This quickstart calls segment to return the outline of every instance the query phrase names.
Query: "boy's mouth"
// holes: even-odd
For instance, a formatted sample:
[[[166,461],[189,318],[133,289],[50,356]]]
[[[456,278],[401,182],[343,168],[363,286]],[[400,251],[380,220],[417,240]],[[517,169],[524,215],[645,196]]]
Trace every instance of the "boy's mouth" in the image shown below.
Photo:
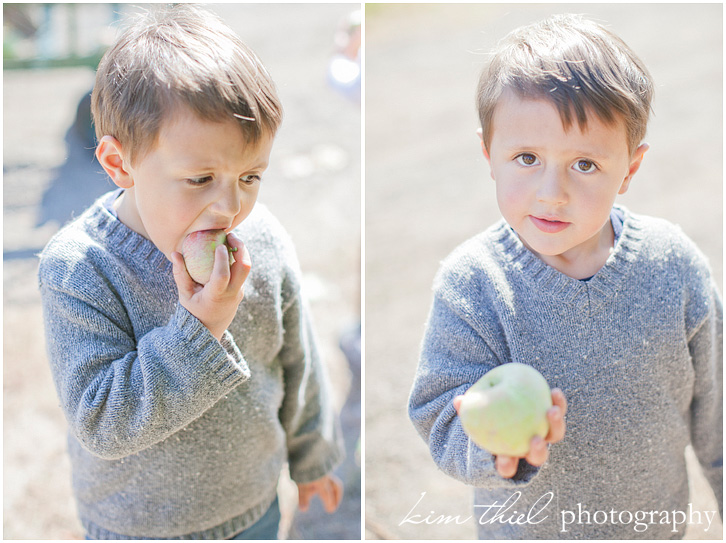
[[[559,220],[549,217],[540,217],[529,215],[529,218],[534,225],[541,231],[547,233],[557,233],[562,231],[568,227],[571,223]]]
[[[204,232],[223,231],[226,233],[231,230],[228,223],[223,225],[212,225],[208,226],[210,227],[197,229],[196,232]]]

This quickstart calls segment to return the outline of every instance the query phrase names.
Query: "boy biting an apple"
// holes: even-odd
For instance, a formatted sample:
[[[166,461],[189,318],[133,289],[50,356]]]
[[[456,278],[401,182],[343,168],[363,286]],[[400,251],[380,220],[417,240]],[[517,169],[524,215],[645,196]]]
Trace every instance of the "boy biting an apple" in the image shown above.
[[[479,509],[479,536],[483,539],[626,539],[639,536],[631,521],[641,512],[651,513],[645,537],[666,539],[682,537],[686,526],[660,522],[654,512],[689,511],[689,492],[684,450],[690,442],[722,509],[722,303],[704,256],[680,229],[664,220],[639,215],[613,202],[627,189],[649,146],[644,141],[653,88],[647,69],[624,42],[602,26],[578,16],[563,15],[517,29],[499,44],[480,80],[478,95],[482,149],[491,169],[503,220],[458,247],[442,264],[434,283],[434,297],[409,403],[409,415],[441,471],[476,488],[474,503]],[[516,372],[505,371],[510,362],[526,363],[542,374],[551,388],[552,407],[541,407],[550,427],[544,436],[532,430],[525,437],[518,421],[502,429],[495,418],[524,420],[532,414],[534,389]],[[484,447],[514,440],[529,439],[528,451],[506,448]],[[559,521],[564,510],[577,519],[564,530]],[[502,369],[495,382],[479,381],[493,368]],[[491,510],[517,502],[494,515]]]
[[[301,274],[290,238],[266,208],[255,203],[282,112],[273,82],[261,62],[219,18],[204,10],[186,5],[151,10],[134,21],[104,56],[97,73],[92,109],[98,138],[97,159],[119,189],[107,194],[55,236],[41,254],[39,274],[49,357],[59,398],[69,424],[69,447],[78,512],[89,539],[276,539],[280,515],[276,494],[279,476],[286,461],[298,489],[301,509],[317,494],[328,512],[336,510],[342,496],[341,482],[331,473],[342,457],[340,436],[305,304],[300,291]]]

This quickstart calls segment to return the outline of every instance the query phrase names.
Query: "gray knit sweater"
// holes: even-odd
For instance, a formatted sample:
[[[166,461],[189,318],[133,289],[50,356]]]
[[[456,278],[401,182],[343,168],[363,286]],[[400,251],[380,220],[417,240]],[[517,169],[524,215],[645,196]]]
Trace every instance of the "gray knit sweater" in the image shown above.
[[[680,512],[689,513],[689,490],[683,449],[691,442],[722,509],[722,304],[703,255],[679,229],[666,221],[632,214],[623,208],[623,231],[605,266],[589,281],[574,280],[549,267],[523,246],[515,232],[503,221],[458,247],[443,263],[435,281],[434,298],[409,403],[409,415],[442,472],[475,487],[473,518],[481,538],[564,538],[681,538],[685,528]],[[568,401],[567,428],[564,440],[549,447],[550,456],[544,467],[534,468],[522,460],[515,478],[503,479],[495,472],[492,456],[475,445],[465,436],[451,400],[464,392],[490,368],[508,362],[528,363],[543,373],[552,388],[561,387]]]
[[[50,241],[41,256],[39,274],[49,359],[61,405],[69,425],[69,447],[78,512],[89,535],[97,539],[168,538],[177,539],[223,539],[246,529],[262,516],[275,498],[277,481],[284,462],[289,461],[291,477],[298,482],[311,482],[332,470],[341,458],[339,434],[305,306],[300,297],[300,273],[289,235],[260,203],[236,231],[251,253],[254,265],[245,285],[245,297],[234,320],[220,342],[180,304],[169,261],[153,244],[121,223],[105,206],[113,195],[106,195]]]

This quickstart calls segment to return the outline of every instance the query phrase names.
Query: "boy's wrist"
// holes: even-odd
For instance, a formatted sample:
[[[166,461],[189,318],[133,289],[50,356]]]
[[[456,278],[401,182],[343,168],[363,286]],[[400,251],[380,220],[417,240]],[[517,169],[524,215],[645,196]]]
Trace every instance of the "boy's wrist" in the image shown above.
[[[212,335],[217,341],[221,343],[225,334],[227,330],[226,326],[225,328],[220,331],[217,329],[213,330],[209,329]]]

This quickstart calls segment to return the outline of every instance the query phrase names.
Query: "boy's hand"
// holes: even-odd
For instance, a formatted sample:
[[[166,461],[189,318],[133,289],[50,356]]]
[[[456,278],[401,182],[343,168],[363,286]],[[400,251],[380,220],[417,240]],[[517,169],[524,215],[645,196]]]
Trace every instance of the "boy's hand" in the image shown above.
[[[333,513],[338,507],[343,495],[343,487],[341,482],[335,475],[327,475],[317,480],[309,483],[298,483],[299,507],[301,511],[307,511],[311,500],[314,495],[318,494],[327,513]]]
[[[566,427],[564,417],[567,410],[567,401],[561,390],[557,388],[551,391],[553,405],[547,412],[547,416],[550,426],[547,436],[543,439],[537,435],[532,439],[530,450],[523,458],[530,464],[534,466],[542,466],[548,458],[548,443],[556,443],[564,438]],[[513,478],[517,471],[519,458],[501,455],[497,455],[495,459],[495,467],[502,478]],[[458,396],[453,400],[454,406],[458,414],[462,396]]]
[[[222,335],[232,321],[244,294],[244,283],[251,269],[250,255],[243,243],[231,232],[227,237],[227,243],[238,250],[234,253],[235,261],[230,268],[227,248],[223,245],[216,247],[214,266],[209,282],[203,286],[192,280],[186,269],[182,255],[178,251],[171,254],[174,278],[178,288],[180,304],[201,321],[217,339],[221,340]]]

